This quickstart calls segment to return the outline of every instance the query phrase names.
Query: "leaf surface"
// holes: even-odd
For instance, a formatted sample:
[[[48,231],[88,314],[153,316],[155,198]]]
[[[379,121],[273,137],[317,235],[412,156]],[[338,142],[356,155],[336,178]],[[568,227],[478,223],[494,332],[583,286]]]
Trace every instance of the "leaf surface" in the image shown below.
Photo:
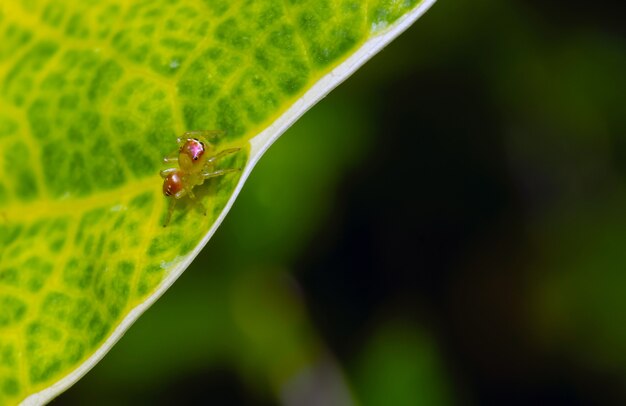
[[[0,404],[39,404],[47,402],[86,373],[139,317],[175,280],[213,235],[259,157],[297,118],[413,22],[432,4],[432,0],[335,0],[231,1],[227,0],[139,1],[18,0],[0,2]],[[219,168],[243,168],[242,172],[215,178],[194,190],[208,213],[188,199],[181,200],[168,227],[163,227],[169,201],[162,195],[162,157],[176,148],[175,138],[188,130],[221,129],[225,134],[211,140],[217,151],[235,146],[242,150],[219,161]]]

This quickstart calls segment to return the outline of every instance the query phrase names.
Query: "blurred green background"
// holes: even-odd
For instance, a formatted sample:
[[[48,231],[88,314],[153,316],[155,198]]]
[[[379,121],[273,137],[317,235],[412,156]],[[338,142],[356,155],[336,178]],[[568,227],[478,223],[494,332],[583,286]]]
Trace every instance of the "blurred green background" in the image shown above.
[[[58,405],[225,404],[275,405],[626,404],[626,28],[623,17],[611,2],[490,0],[441,0],[415,25],[299,121],[265,154],[217,234],[175,285],[130,330],[96,368],[53,403]]]

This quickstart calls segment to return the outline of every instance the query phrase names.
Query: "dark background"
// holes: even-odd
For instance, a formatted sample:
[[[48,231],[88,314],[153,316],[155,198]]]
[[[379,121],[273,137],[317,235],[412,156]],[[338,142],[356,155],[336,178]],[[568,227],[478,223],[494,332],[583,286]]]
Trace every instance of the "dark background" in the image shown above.
[[[171,404],[175,403],[329,405],[547,404],[552,405],[626,404],[626,50],[624,14],[610,2],[482,0],[442,0],[411,28],[307,114],[274,145],[259,164],[225,222],[194,263],[156,305],[146,313],[93,371],[53,403],[58,404]]]

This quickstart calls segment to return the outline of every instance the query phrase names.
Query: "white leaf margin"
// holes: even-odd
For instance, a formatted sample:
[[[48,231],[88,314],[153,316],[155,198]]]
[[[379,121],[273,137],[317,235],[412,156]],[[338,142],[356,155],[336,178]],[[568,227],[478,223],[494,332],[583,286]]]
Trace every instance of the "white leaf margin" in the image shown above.
[[[98,363],[117,342],[137,319],[162,296],[192,262],[209,241],[228,213],[252,170],[261,157],[278,138],[305,113],[392,41],[407,29],[434,4],[437,0],[423,0],[419,5],[385,29],[381,30],[373,37],[368,40],[346,60],[318,81],[284,113],[263,131],[250,140],[250,156],[237,185],[229,200],[217,219],[204,237],[191,253],[164,265],[171,268],[155,292],[134,308],[129,313],[101,346],[86,360],[72,372],[51,386],[29,396],[21,402],[20,406],[36,406],[46,404],[73,385]],[[372,27],[377,32],[381,27]]]

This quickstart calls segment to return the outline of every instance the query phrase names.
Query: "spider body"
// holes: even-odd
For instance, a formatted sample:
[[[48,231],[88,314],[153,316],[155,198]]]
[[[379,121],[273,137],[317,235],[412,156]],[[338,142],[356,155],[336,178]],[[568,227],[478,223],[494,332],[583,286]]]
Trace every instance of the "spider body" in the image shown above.
[[[208,141],[206,137],[218,135],[222,131],[190,131],[177,138],[179,148],[164,158],[164,163],[177,163],[177,167],[168,168],[160,172],[161,177],[164,178],[163,187],[163,194],[171,199],[168,215],[164,227],[168,225],[177,200],[187,196],[196,201],[196,197],[193,192],[193,188],[203,184],[206,179],[223,175],[241,170],[237,168],[215,170],[215,164],[218,159],[238,151],[239,148],[228,149],[215,153],[213,145]]]
[[[169,197],[174,196],[178,193],[183,189],[182,176],[181,171],[175,171],[166,176],[164,180],[163,187],[163,192],[165,196]]]

